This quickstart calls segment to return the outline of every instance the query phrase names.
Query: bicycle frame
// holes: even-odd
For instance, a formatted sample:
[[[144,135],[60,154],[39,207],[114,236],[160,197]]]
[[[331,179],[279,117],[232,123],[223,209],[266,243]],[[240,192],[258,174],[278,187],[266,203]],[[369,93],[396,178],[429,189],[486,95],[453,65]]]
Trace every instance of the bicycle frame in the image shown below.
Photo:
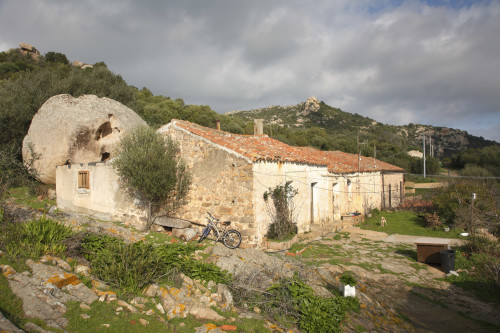
[[[214,230],[215,242],[221,241],[225,246],[231,249],[237,248],[241,243],[242,239],[241,234],[235,229],[227,228],[231,225],[231,221],[222,221],[216,218],[207,211],[208,216],[207,218],[208,222],[199,239],[198,243],[202,242],[210,233],[211,230]],[[219,227],[220,223],[223,226]]]
[[[210,219],[209,217],[206,217],[208,221],[208,224],[206,225],[210,226],[211,230],[213,230],[216,237],[215,243],[221,240],[227,228],[225,225],[223,229],[217,226],[221,221],[210,215]]]

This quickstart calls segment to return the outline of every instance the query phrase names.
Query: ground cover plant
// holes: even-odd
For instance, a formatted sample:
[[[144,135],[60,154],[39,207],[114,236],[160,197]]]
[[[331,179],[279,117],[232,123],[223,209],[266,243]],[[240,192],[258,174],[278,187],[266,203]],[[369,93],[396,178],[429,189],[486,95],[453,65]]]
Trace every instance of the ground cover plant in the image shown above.
[[[471,235],[465,242],[463,246],[457,248],[455,256],[455,270],[460,270],[459,276],[451,276],[446,279],[463,289],[473,292],[482,299],[500,305],[500,242],[492,240],[479,235]]]
[[[4,219],[0,226],[1,231],[0,236],[0,247],[12,261],[23,262],[26,259],[36,259],[44,254],[62,255],[66,249],[66,245],[62,241],[68,238],[73,234],[72,229],[44,216],[24,223],[13,223],[8,219]]]
[[[21,205],[29,207],[43,212],[47,212],[51,207],[56,205],[56,200],[49,199],[44,196],[39,196],[35,195],[37,190],[26,186],[20,187],[10,188],[8,192],[9,196],[15,199],[15,203]]]
[[[363,229],[384,232],[390,235],[395,234],[421,236],[451,238],[460,238],[459,234],[464,230],[456,228],[452,228],[449,232],[438,230],[433,230],[425,227],[422,220],[423,216],[411,211],[399,211],[395,212],[387,211],[383,211],[383,212],[372,214],[372,217],[366,218],[364,223],[359,226]],[[387,221],[387,225],[383,227],[380,226],[381,217],[385,217]]]
[[[235,298],[235,302],[239,305],[247,304],[250,308],[256,307],[260,308],[262,312],[269,316],[285,327],[298,327],[304,332],[326,333],[342,331],[342,326],[346,319],[348,311],[359,311],[359,301],[354,298],[345,298],[337,295],[327,298],[316,296],[312,288],[306,284],[304,279],[300,277],[297,272],[292,278],[283,278],[263,292],[257,293],[250,293],[243,287],[238,287],[236,283],[232,287]]]
[[[116,288],[122,294],[139,294],[142,289],[149,284],[161,281],[175,284],[175,276],[182,272],[191,278],[209,281],[228,283],[231,278],[229,274],[215,265],[194,260],[189,256],[199,247],[189,243],[172,243],[156,246],[142,242],[127,244],[120,239],[104,235],[90,234],[82,240],[82,246],[86,257],[90,262],[93,273],[103,281]]]
[[[266,191],[263,196],[266,203],[267,211],[271,221],[267,235],[268,238],[272,240],[284,240],[291,239],[297,232],[297,228],[296,224],[297,214],[295,205],[293,199],[298,193],[298,191],[292,187],[291,182],[287,182],[283,185],[279,185]]]

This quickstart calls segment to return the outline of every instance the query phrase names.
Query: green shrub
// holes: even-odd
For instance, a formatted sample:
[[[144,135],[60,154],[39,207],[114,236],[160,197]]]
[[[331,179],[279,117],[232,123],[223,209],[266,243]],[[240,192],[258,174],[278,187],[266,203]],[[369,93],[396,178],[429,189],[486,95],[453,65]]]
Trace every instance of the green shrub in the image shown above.
[[[16,223],[9,220],[0,221],[0,246],[11,260],[23,262],[26,258],[37,259],[40,255],[47,254],[62,255],[66,249],[66,245],[62,242],[74,233],[71,228],[43,216],[43,217],[29,221],[25,223]]]
[[[112,245],[122,245],[124,244],[123,240],[118,238],[105,235],[89,234],[83,239],[82,246],[84,253],[85,258],[90,261],[94,260],[100,252]]]
[[[463,246],[456,251],[455,262],[455,268],[463,270],[458,277],[452,276],[446,279],[466,290],[470,290],[483,300],[499,304],[500,296],[500,244],[494,241],[478,235],[471,235],[465,242]]]
[[[294,205],[293,198],[298,194],[298,190],[294,189],[288,181],[283,185],[278,185],[273,189],[269,188],[263,195],[264,200],[268,206],[268,210],[271,221],[267,235],[268,239],[273,239],[282,240],[291,236],[297,233],[297,227],[295,222],[296,218],[296,210]],[[268,202],[270,197],[272,200],[272,205]]]
[[[352,300],[346,300],[341,297],[321,298],[316,296],[312,288],[306,284],[295,275],[292,279],[284,279],[279,283],[268,288],[268,301],[271,306],[266,312],[289,324],[298,325],[300,329],[306,332],[325,333],[342,331],[342,324],[346,317],[347,310],[356,308],[355,303],[359,304],[356,299]]]
[[[202,262],[190,259],[186,259],[180,267],[183,273],[190,277],[190,278],[209,281],[213,281],[217,283],[222,283],[227,284],[231,281],[231,277],[228,272],[223,270],[214,264]]]
[[[100,279],[106,283],[119,289],[125,293],[138,293],[146,286],[161,278],[166,273],[167,268],[164,262],[151,245],[139,242],[133,244],[115,243],[109,244],[97,252],[91,263],[93,273]]]
[[[171,244],[164,244],[154,249],[167,265],[178,270],[191,278],[209,281],[210,280],[219,283],[229,283],[231,279],[230,275],[225,271],[222,270],[214,264],[205,263],[194,260],[189,257],[197,248],[197,246],[189,243],[175,243]]]
[[[155,251],[163,258],[164,262],[168,265],[175,266],[179,266],[183,264],[187,257],[188,257],[198,249],[198,247],[191,243],[172,243],[168,244],[164,244],[159,246],[155,248]]]
[[[32,220],[24,224],[22,230],[22,240],[21,247],[27,251],[29,257],[35,258],[43,254],[51,254],[60,255],[66,250],[66,246],[62,241],[74,234],[71,228],[50,219],[45,216],[38,219]]]
[[[351,271],[344,271],[340,278],[340,282],[344,285],[354,286],[358,283],[357,282]]]

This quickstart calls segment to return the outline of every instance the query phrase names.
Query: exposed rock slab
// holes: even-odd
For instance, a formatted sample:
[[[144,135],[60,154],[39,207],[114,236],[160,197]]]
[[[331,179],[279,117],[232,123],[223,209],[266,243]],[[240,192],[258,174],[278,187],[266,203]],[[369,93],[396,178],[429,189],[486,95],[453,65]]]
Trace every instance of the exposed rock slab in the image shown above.
[[[185,228],[189,228],[191,225],[191,223],[185,220],[180,219],[176,218],[166,217],[157,217],[154,222],[155,224],[167,227],[177,228],[181,229]]]

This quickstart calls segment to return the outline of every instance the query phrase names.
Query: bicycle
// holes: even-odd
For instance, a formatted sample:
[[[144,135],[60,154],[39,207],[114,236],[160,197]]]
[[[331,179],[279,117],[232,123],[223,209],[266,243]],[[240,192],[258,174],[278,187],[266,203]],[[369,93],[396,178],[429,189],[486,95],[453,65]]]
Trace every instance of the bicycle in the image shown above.
[[[213,230],[215,237],[216,237],[215,242],[221,241],[227,248],[234,249],[240,246],[242,240],[241,235],[237,230],[233,229],[227,229],[230,225],[232,221],[221,221],[213,216],[207,211],[208,216],[207,218],[208,222],[199,239],[197,243],[201,243],[210,233]],[[224,228],[218,227],[221,222]]]

